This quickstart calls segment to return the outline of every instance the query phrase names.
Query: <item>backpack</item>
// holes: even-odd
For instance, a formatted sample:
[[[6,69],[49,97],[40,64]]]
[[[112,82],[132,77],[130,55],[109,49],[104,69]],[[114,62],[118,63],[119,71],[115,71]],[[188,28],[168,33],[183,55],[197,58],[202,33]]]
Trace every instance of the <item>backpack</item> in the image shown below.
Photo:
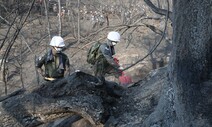
[[[87,54],[87,62],[93,65],[95,64],[97,58],[98,50],[101,45],[101,43],[97,42],[95,42],[90,48]]]

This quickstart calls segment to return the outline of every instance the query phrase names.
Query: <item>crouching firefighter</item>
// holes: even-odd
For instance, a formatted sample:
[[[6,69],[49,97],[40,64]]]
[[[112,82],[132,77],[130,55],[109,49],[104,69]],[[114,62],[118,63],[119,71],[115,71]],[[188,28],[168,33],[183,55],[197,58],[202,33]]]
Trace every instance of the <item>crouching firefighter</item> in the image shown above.
[[[69,74],[70,66],[69,60],[66,54],[62,53],[62,50],[65,45],[63,38],[59,36],[54,36],[51,40],[50,44],[51,48],[51,49],[46,52],[43,56],[39,57],[36,61],[36,65],[35,65],[37,70],[40,75],[42,75],[45,80],[50,81],[54,81],[58,79],[63,78],[64,76]],[[42,68],[43,66],[44,64],[44,69]]]

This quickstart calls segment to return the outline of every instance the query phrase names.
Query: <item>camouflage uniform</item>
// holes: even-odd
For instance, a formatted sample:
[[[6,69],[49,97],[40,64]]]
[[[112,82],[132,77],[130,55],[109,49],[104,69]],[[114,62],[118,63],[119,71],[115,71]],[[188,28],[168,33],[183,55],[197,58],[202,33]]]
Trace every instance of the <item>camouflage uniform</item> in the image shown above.
[[[98,51],[97,60],[94,66],[94,72],[95,76],[99,77],[100,79],[104,79],[105,75],[107,74],[111,74],[111,73],[116,75],[117,76],[121,75],[121,71],[119,69],[119,65],[114,61],[113,56],[115,53],[114,46],[110,46],[106,43],[103,43],[100,47]]]
[[[58,53],[55,55],[52,54],[52,50],[49,50],[44,56],[40,57],[36,64],[37,69],[38,68],[41,68],[44,64],[45,69],[45,73],[44,76],[50,78],[56,78],[56,79],[64,77],[64,73],[66,70],[66,69],[70,67],[69,59],[68,58],[66,54],[65,56],[65,54],[61,52],[62,53]]]

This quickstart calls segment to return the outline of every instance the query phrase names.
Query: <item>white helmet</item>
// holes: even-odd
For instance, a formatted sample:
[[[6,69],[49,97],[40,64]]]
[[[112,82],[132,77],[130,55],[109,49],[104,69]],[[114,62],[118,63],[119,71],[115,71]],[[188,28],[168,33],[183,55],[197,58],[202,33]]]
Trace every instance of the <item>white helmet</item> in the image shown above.
[[[51,39],[50,46],[62,47],[66,46],[65,45],[63,38],[60,36],[55,36]]]
[[[107,38],[108,39],[112,41],[119,42],[120,40],[120,34],[118,32],[112,31],[113,32],[109,32]]]

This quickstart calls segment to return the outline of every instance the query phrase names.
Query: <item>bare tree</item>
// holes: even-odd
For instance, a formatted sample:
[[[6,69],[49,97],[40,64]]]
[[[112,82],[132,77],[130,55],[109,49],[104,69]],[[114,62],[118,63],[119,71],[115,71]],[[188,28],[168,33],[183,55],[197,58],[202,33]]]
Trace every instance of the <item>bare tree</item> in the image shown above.
[[[166,15],[167,10],[156,7],[151,1],[152,0],[144,0],[147,5],[156,13],[162,15]],[[169,19],[172,20],[173,20],[172,12],[169,11]]]
[[[77,33],[78,39],[78,44],[80,41],[80,0],[78,0],[78,7],[77,5],[78,9],[78,16],[77,20],[78,18],[77,22],[78,26],[77,24],[78,28],[77,26],[78,30],[78,35]]]
[[[59,8],[58,15],[58,24],[59,30],[58,31],[58,35],[61,36],[62,32],[62,27],[61,14],[61,2],[62,1],[58,0],[58,10]]]
[[[21,16],[17,14],[18,13],[20,13],[24,10],[23,8],[23,7],[15,11],[18,12],[16,13],[14,14],[16,14],[14,19],[12,23],[9,23],[7,20],[8,25],[10,25],[10,26],[7,32],[5,37],[0,46],[0,50],[2,49],[6,42],[8,42],[8,45],[6,46],[6,50],[4,54],[3,55],[2,62],[1,60],[0,66],[3,66],[3,70],[2,70],[4,75],[3,76],[5,77],[3,77],[5,85],[5,92],[7,95],[7,89],[6,78],[7,78],[5,74],[6,74],[6,70],[5,65],[8,58],[10,54],[10,52],[17,39],[20,32],[29,16],[35,2],[35,0],[33,0],[31,3],[30,7],[29,7],[27,12],[26,15],[21,15]],[[12,35],[11,39],[10,37],[9,39],[8,37],[11,31]],[[24,81],[22,79],[22,74],[20,74],[21,80],[22,81]],[[18,24],[15,24],[17,18],[18,20]],[[21,6],[20,3],[18,3],[18,5],[19,6]],[[15,28],[14,32],[13,29],[13,28]],[[22,8],[23,10],[21,10]],[[23,86],[23,82],[22,83]],[[18,18],[21,18],[19,19]],[[21,67],[21,64],[20,65]]]
[[[49,42],[51,40],[51,36],[50,27],[51,27],[49,21],[48,8],[47,7],[46,0],[43,0],[45,9],[46,22],[47,24],[46,28],[48,32],[49,38]]]

